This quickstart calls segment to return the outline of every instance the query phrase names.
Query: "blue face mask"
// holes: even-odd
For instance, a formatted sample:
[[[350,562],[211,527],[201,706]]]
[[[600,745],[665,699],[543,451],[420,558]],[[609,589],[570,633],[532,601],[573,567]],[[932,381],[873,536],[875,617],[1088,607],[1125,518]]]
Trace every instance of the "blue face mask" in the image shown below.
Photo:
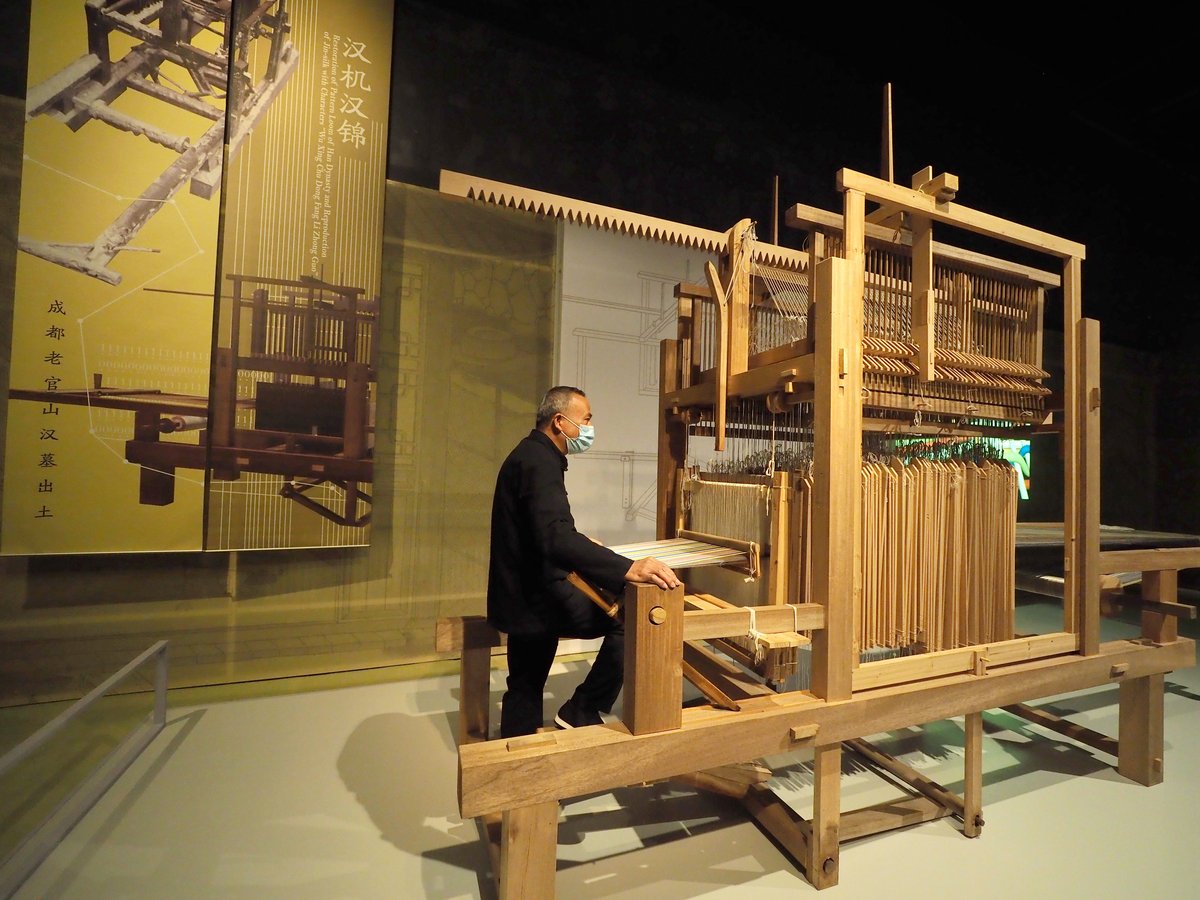
[[[564,415],[564,419],[576,426],[580,434],[574,438],[564,435],[568,455],[583,453],[593,445],[595,433],[594,426],[590,425],[579,425]]]

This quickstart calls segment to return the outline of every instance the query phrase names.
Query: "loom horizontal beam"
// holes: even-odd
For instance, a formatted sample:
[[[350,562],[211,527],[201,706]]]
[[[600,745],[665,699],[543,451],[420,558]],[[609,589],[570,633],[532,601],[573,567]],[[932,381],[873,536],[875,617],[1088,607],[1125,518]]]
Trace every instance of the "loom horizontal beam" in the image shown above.
[[[1005,711],[1025,719],[1032,723],[1064,735],[1113,756],[1119,756],[1119,740],[1105,735],[1056,715],[1045,709],[1031,706],[1025,703],[1017,703],[1002,707]]]
[[[1126,640],[1103,643],[1095,656],[1070,656],[1024,662],[990,670],[984,675],[957,675],[854,694],[844,701],[822,701],[803,691],[750,701],[738,712],[704,709],[684,709],[682,728],[640,735],[630,734],[622,725],[614,724],[559,731],[548,745],[539,735],[505,741],[487,741],[461,746],[459,760],[459,810],[464,819],[670,777],[794,750],[792,728],[816,725],[823,745],[1038,698],[1167,672],[1195,664],[1195,642],[1181,638],[1168,645],[1156,646]]]
[[[683,612],[683,635],[685,642],[731,637],[745,637],[749,632],[751,607],[739,607],[731,609],[688,609]],[[456,652],[468,648],[504,646],[506,637],[490,626],[482,615],[438,619],[435,635],[435,649],[439,652]],[[780,634],[801,631],[819,630],[824,627],[825,615],[824,607],[816,603],[753,607],[757,630],[765,634]],[[685,595],[685,603],[696,600],[695,595]]]
[[[852,190],[861,192],[867,199],[983,235],[1034,250],[1049,253],[1062,258],[1085,259],[1086,245],[1071,241],[976,210],[952,203],[939,203],[934,196],[849,169],[843,168],[837,172],[837,186],[839,190]]]
[[[1018,437],[1028,437],[1035,430],[1030,426],[1008,426],[1002,427],[965,425],[961,426],[952,426],[939,423],[916,425],[895,419],[863,417],[862,426],[863,432],[893,433],[908,436],[949,437],[968,437],[987,436],[1013,438]]]
[[[732,397],[746,397],[761,396],[798,385],[811,384],[813,377],[813,356],[810,354],[787,359],[741,373],[730,375],[728,379],[728,395]],[[716,398],[716,384],[712,380],[703,382],[665,394],[662,398],[662,403],[665,408],[678,407],[712,406]]]
[[[935,260],[951,261],[964,267],[980,271],[987,274],[998,273],[1017,276],[1050,288],[1060,287],[1062,282],[1060,275],[935,241],[931,243]],[[816,227],[826,231],[840,233],[843,227],[843,215],[802,204],[795,204],[785,212],[786,225],[796,228],[807,228]],[[866,228],[867,238],[890,244],[896,242],[897,234],[895,229],[867,223]],[[899,241],[905,245],[911,244],[911,235],[901,232]]]
[[[1007,420],[1015,413],[1028,412],[1029,425],[1039,423],[1046,417],[1042,410],[1015,410],[1008,405],[980,400],[959,400],[916,395],[867,388],[864,392],[863,404],[865,408],[887,409],[914,414],[936,414],[974,418]]]
[[[977,671],[981,663],[986,668],[1002,667],[1016,662],[1055,657],[1076,652],[1079,647],[1078,636],[1067,632],[1057,632],[1049,634],[1023,637],[966,647],[943,650],[861,664],[853,673],[854,690],[866,690]]]
[[[1100,574],[1110,574],[1137,571],[1158,571],[1200,568],[1200,547],[1118,550],[1103,551],[1099,552]]]

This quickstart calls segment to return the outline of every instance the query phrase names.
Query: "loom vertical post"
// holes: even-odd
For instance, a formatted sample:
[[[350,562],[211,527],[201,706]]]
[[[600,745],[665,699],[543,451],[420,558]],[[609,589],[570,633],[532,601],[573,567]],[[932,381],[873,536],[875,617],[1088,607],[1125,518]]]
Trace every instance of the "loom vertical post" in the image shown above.
[[[622,720],[631,733],[636,735],[678,729],[682,722],[683,586],[666,591],[653,585],[631,584],[626,587],[624,604],[626,635],[624,690]]]
[[[551,899],[555,892],[555,870],[559,805],[555,799],[528,806],[504,811],[502,818],[499,883],[500,900],[523,900],[534,897]]]
[[[1032,355],[1029,361],[1032,365],[1041,368],[1043,363],[1043,330],[1038,327],[1034,329]],[[1044,320],[1044,314],[1045,296],[1046,292],[1044,287],[1039,286],[1034,289],[1034,299],[1031,320],[1040,323]]]
[[[690,387],[696,381],[691,363],[693,344],[698,338],[695,332],[695,316],[697,304],[693,298],[680,296],[678,284],[676,288],[677,306],[677,338],[679,345],[674,371],[678,374],[678,388]],[[665,383],[661,380],[659,385],[664,385],[662,392],[666,392]]]
[[[729,268],[723,279],[729,311],[728,354],[728,374],[732,376],[748,370],[751,268],[750,257],[752,250],[749,234],[753,225],[752,220],[744,219],[736,223],[729,232],[727,239]]]
[[[811,824],[811,838],[806,869],[810,881],[818,890],[837,885],[839,878],[840,840],[840,785],[842,749],[840,743],[814,747],[813,771],[814,785],[813,818]]]
[[[772,206],[772,226],[771,239],[773,244],[778,245],[779,241],[779,197],[780,179],[777,173],[773,179]]]
[[[1062,284],[1064,308],[1063,340],[1064,396],[1062,446],[1064,465],[1063,541],[1064,551],[1063,571],[1064,577],[1064,631],[1080,634],[1079,612],[1081,592],[1079,579],[1080,549],[1078,529],[1081,485],[1083,476],[1080,454],[1079,406],[1076,399],[1079,395],[1079,322],[1081,318],[1081,259],[1072,255],[1064,260]]]
[[[1079,606],[1078,619],[1080,639],[1080,652],[1090,656],[1099,653],[1099,603],[1100,585],[1099,562],[1100,486],[1100,342],[1098,321],[1084,318],[1078,322],[1078,370],[1076,394],[1079,456],[1076,475],[1083,480],[1079,488],[1076,532],[1078,579],[1076,583],[1076,601]]]
[[[912,341],[917,344],[917,379],[921,382],[934,381],[935,347],[935,303],[932,222],[929,217],[912,215],[910,219],[912,231]],[[927,169],[914,175],[914,188],[918,187],[918,181],[927,181],[931,170]]]
[[[809,270],[809,291],[810,303],[814,301],[817,295],[816,282],[816,266],[826,256],[825,245],[825,234],[814,227],[809,233],[809,253],[810,257]],[[812,319],[813,312],[810,307],[810,320],[808,328],[808,336],[812,337],[814,330]]]
[[[770,502],[771,506],[770,517],[771,524],[768,598],[771,604],[784,604],[798,601],[794,599],[795,587],[789,582],[790,558],[792,554],[788,539],[791,515],[790,511],[792,491],[790,472],[777,470],[773,475]]]
[[[682,501],[675,473],[685,465],[687,449],[687,426],[683,417],[667,404],[666,397],[680,387],[681,341],[665,339],[660,344],[660,427],[658,432],[656,538],[663,539],[675,536],[670,530],[673,523],[677,520]]]
[[[963,834],[968,837],[978,837],[983,827],[982,811],[982,712],[973,712],[965,714],[964,721],[964,788],[963,792],[964,808],[963,818],[964,823]]]
[[[1147,787],[1163,782],[1164,720],[1164,676],[1160,673],[1122,681],[1119,688],[1118,755],[1118,773]]]
[[[477,628],[464,637],[460,666],[460,707],[458,741],[459,745],[488,739],[490,728],[490,676],[492,641],[485,641],[481,636],[482,628]]]
[[[892,97],[892,86],[890,82],[885,84],[883,96],[883,109],[881,159],[881,177],[890,182],[894,182],[893,148],[893,120]]]
[[[859,580],[854,560],[859,555],[862,403],[860,392],[862,381],[861,333],[864,274],[864,195],[857,190],[845,191],[845,259],[830,258],[818,263],[814,376],[814,462],[812,570],[813,601],[826,606],[826,627],[814,634],[812,665],[812,690],[818,697],[838,701],[850,697],[852,671],[855,665],[853,625],[855,604],[860,600]]]
[[[716,268],[710,261],[705,266],[705,273],[716,303],[717,327],[714,366],[715,380],[714,415],[714,449],[719,452],[725,450],[726,411],[728,396],[728,387],[730,348],[730,315],[728,290]]]
[[[1143,602],[1174,604],[1178,602],[1178,569],[1165,571],[1146,571],[1142,573],[1142,596]],[[1178,620],[1176,616],[1143,609],[1141,613],[1141,628],[1142,636],[1158,644],[1173,642],[1178,638]]]

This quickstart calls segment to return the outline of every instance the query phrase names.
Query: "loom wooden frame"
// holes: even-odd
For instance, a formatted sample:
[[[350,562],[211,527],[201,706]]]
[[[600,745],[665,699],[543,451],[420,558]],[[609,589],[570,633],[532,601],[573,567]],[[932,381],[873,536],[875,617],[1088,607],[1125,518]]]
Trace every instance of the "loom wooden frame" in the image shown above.
[[[949,814],[962,819],[964,835],[975,837],[982,828],[982,711],[1005,706],[1048,728],[1056,724],[1025,705],[1029,699],[1111,683],[1120,684],[1119,734],[1116,740],[1061,721],[1089,744],[1116,755],[1119,773],[1146,786],[1163,780],[1163,673],[1195,664],[1195,642],[1178,636],[1172,611],[1178,569],[1200,567],[1200,549],[1099,553],[1099,328],[1081,315],[1080,276],[1083,246],[966,208],[920,189],[942,189],[949,181],[928,179],[912,190],[842,169],[844,253],[811,266],[817,308],[815,339],[796,356],[754,367],[744,344],[748,292],[729,280],[721,287],[730,293],[728,378],[688,385],[682,360],[692,359],[688,333],[661,343],[662,383],[659,449],[659,537],[668,537],[678,521],[679,481],[690,409],[713,405],[717,392],[757,394],[802,390],[814,402],[813,602],[797,608],[782,604],[758,608],[758,630],[791,631],[798,615],[813,633],[811,690],[743,697],[735,710],[708,707],[681,709],[679,701],[685,642],[698,636],[744,635],[748,614],[739,609],[685,611],[684,592],[629,585],[624,601],[627,626],[626,691],[622,723],[488,741],[490,653],[501,639],[480,619],[441,622],[437,649],[462,651],[459,774],[460,814],[479,818],[491,848],[501,898],[553,895],[558,801],[607,789],[672,778],[735,796],[794,859],[817,889],[837,884],[840,842]],[[912,218],[918,252],[933,255],[932,223],[954,225],[1061,259],[1065,330],[1064,479],[1064,621],[1062,632],[858,666],[853,641],[857,569],[861,349],[865,200]],[[861,742],[862,736],[964,715],[965,753],[963,797],[927,784]],[[1148,600],[1140,639],[1099,643],[1100,573],[1139,567],[1147,572]],[[921,794],[852,813],[839,808],[842,746],[870,756]],[[806,821],[772,793],[750,760],[807,746],[813,750],[814,808]],[[726,250],[736,246],[741,223],[727,234]]]

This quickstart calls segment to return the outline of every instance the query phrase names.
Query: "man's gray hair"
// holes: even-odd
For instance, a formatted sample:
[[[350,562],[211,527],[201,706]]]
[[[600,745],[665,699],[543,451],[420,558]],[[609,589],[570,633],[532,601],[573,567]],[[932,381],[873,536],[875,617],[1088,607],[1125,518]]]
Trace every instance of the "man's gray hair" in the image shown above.
[[[548,390],[538,406],[536,418],[536,428],[543,428],[555,415],[564,413],[570,403],[572,396],[586,397],[585,393],[579,388],[568,386],[555,386]]]

